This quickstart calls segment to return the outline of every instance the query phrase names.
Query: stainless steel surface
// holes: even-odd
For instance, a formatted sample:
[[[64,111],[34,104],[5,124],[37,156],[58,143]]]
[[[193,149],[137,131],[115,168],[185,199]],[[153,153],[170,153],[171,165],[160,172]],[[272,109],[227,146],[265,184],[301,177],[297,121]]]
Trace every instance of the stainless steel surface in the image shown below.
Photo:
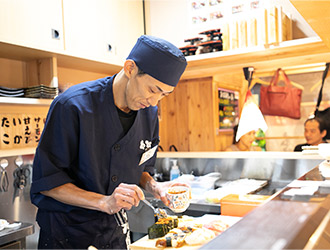
[[[6,169],[8,176],[8,181],[9,183],[7,192],[0,192],[0,218],[12,221],[18,221],[28,223],[34,225],[35,232],[31,235],[26,238],[26,245],[27,249],[37,249],[37,245],[39,230],[39,228],[35,220],[37,210],[35,206],[31,204],[30,199],[30,189],[32,177],[32,167],[33,156],[24,156],[23,159],[15,160],[19,157],[1,157],[0,160],[4,159],[8,160],[9,165]],[[14,172],[18,169],[18,166],[23,167],[30,169],[30,174],[26,180],[26,186],[23,187],[23,189],[16,188],[14,184],[15,182]]]
[[[218,172],[222,174],[221,181],[227,181],[234,180],[246,176],[252,177],[257,175],[269,178],[269,184],[260,192],[266,194],[271,194],[284,187],[289,183],[323,161],[318,159],[292,159],[270,158],[251,159],[241,158],[158,158],[156,162],[156,167],[157,173],[161,174],[165,179],[169,177],[170,168],[172,163],[171,159],[177,159],[181,173],[188,174],[192,173],[197,176],[204,175],[214,172]],[[10,163],[6,169],[8,175],[9,185],[7,192],[0,192],[0,217],[9,220],[31,223],[35,226],[35,233],[27,238],[27,248],[32,249],[36,249],[38,240],[39,228],[35,221],[36,207],[31,204],[29,192],[31,183],[32,169],[29,165],[32,165],[33,156],[24,156],[22,161],[16,157],[0,157],[0,161],[5,158]],[[128,212],[130,227],[133,232],[147,233],[147,228],[155,222],[154,211],[142,201],[138,207]],[[186,214],[199,216],[206,213],[219,214],[220,209],[220,205],[216,204],[209,204],[204,201],[190,204]],[[21,190],[14,187],[14,178],[13,173],[20,167],[30,167],[31,173],[27,179],[26,186]],[[157,200],[150,196],[146,195],[146,199],[156,208],[163,208],[166,206],[159,200]],[[169,210],[166,211],[171,214]]]
[[[290,159],[277,157],[271,158],[262,157],[250,158],[187,158],[174,158],[167,157],[165,158],[157,158],[156,163],[156,168],[157,176],[162,176],[164,180],[168,180],[172,162],[173,159],[178,160],[177,163],[182,174],[193,174],[197,176],[205,175],[213,172],[217,172],[221,173],[221,178],[219,183],[223,182],[232,181],[241,178],[245,178],[268,179],[268,184],[257,194],[271,195],[282,189],[292,181],[298,178],[324,160],[320,159]],[[151,225],[153,220],[145,216],[149,216],[152,209],[145,205],[140,205],[133,214],[130,210],[129,213],[129,221],[130,227],[133,232],[140,232],[147,233],[147,228]],[[207,203],[204,199],[191,203],[187,210],[184,214],[195,216],[201,216],[204,214],[220,214],[220,205]],[[166,209],[166,206],[159,200],[146,193],[146,199],[155,207]],[[134,216],[140,219],[140,215],[145,217],[140,220],[134,219]],[[171,210],[167,210],[170,215]]]
[[[267,202],[246,215],[237,223],[208,243],[207,243],[199,249],[329,249],[330,244],[329,231],[329,221],[330,199],[329,192],[320,192],[323,185],[326,185],[327,180],[322,174],[319,168],[320,164],[298,178],[299,185],[290,185],[275,195]],[[302,191],[307,187],[312,187],[316,189],[312,194],[300,193],[296,196],[283,195],[289,191]]]
[[[192,173],[196,176],[205,175],[212,172],[220,172],[222,176],[220,180],[234,180],[245,177],[254,178],[258,179],[261,177],[268,179],[272,182],[281,183],[285,186],[290,181],[299,177],[324,160],[320,159],[290,159],[278,157],[274,158],[266,158],[262,157],[250,158],[231,158],[226,158],[157,158],[156,165],[156,169],[158,173],[163,173],[163,178],[168,181],[169,177],[169,173],[171,166],[171,160],[176,159],[181,173],[186,174],[190,174]]]
[[[22,223],[22,224],[19,228],[15,229],[5,229],[1,231],[0,232],[0,245],[4,245],[10,243],[10,242],[19,240],[24,238],[34,233],[34,225],[30,223]]]

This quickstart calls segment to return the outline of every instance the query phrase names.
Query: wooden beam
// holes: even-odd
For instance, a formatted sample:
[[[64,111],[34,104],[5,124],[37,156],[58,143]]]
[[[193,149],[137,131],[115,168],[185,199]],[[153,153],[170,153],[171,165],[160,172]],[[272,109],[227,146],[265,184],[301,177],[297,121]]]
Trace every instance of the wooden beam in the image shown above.
[[[329,15],[330,11],[330,1],[324,0],[289,0],[297,10],[311,27],[318,35],[326,45],[330,49],[330,19]]]

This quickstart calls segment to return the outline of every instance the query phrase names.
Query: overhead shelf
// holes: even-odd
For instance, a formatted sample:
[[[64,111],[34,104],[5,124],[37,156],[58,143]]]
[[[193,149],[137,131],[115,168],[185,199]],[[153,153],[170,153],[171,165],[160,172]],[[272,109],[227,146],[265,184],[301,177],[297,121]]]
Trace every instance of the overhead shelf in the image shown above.
[[[54,99],[44,99],[32,98],[14,97],[0,97],[0,104],[17,104],[21,105],[21,104],[45,106],[49,106],[53,100]]]
[[[229,51],[222,51],[189,56],[187,57],[188,65],[186,70],[183,75],[182,79],[188,79],[211,76],[216,74],[227,73],[242,73],[242,68],[252,66],[258,71],[273,71],[275,68],[282,67],[282,68],[295,66],[319,63],[325,63],[330,56],[330,50],[319,37],[312,37],[308,38],[298,39],[283,42],[278,45],[271,46],[267,48],[264,46],[259,46],[248,48],[231,50]]]
[[[323,158],[318,155],[305,155],[300,152],[282,152],[268,151],[264,152],[258,151],[251,151],[229,152],[208,152],[204,151],[204,152],[199,151],[191,152],[163,152],[159,151],[161,152],[157,152],[157,158],[214,158],[222,158],[226,159],[231,158],[241,158],[245,159],[249,158],[256,159],[260,159],[264,158],[269,159],[275,158],[288,159],[318,159],[322,160]]]
[[[24,148],[6,149],[1,149],[0,152],[0,157],[8,157],[20,155],[28,155],[35,154],[36,147],[30,147],[28,148]]]
[[[102,61],[92,58],[84,58],[69,54],[62,53],[61,51],[53,52],[30,47],[21,46],[19,45],[2,42],[0,42],[0,57],[15,60],[28,61],[32,60],[48,58],[55,57],[57,58],[57,66],[60,67],[69,68],[86,71],[93,72],[102,73],[111,75],[120,71],[122,66],[116,64],[112,64],[109,62]]]
[[[271,71],[278,67],[282,67],[303,66],[307,64],[322,63],[326,61],[330,56],[330,48],[318,37],[312,37],[308,38],[298,39],[283,42],[277,45],[273,45],[268,47],[262,46],[215,52],[196,55],[186,57],[188,62],[187,68],[181,79],[189,79],[210,76],[221,73],[236,72],[240,73],[243,67],[251,66],[255,67],[257,71]],[[121,70],[121,65],[113,64],[106,62],[93,59],[89,59],[78,57],[74,55],[65,54],[61,52],[53,52],[1,42],[0,43],[0,57],[9,59],[26,61],[50,57],[57,57],[57,67],[69,68],[107,74],[111,75]]]

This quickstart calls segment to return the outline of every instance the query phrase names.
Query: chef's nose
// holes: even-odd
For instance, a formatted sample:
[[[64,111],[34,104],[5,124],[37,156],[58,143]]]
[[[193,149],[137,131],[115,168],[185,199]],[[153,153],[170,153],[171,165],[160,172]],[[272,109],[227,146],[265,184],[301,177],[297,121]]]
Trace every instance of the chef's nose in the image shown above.
[[[158,103],[158,102],[161,98],[161,94],[155,94],[153,95],[148,98],[147,99],[148,103],[152,106],[156,106]]]

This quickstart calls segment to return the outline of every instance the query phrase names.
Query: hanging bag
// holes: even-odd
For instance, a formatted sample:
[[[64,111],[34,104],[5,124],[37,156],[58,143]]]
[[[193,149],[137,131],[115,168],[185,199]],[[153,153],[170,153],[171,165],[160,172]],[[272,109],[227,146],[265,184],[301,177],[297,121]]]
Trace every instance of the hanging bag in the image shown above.
[[[263,115],[282,116],[291,118],[296,119],[300,119],[301,116],[300,109],[302,90],[298,88],[293,87],[288,77],[283,70],[280,68],[276,70],[276,71],[271,81],[269,86],[261,86],[260,91],[260,109]],[[280,72],[283,74],[285,86],[278,86],[279,76]]]
[[[326,67],[323,73],[322,78],[322,82],[318,97],[316,108],[314,113],[315,117],[317,117],[321,118],[324,122],[326,126],[327,134],[324,138],[325,139],[330,139],[330,107],[325,109],[321,111],[319,109],[320,104],[321,104],[323,92],[324,83],[328,73],[329,67],[329,63],[326,63]]]

